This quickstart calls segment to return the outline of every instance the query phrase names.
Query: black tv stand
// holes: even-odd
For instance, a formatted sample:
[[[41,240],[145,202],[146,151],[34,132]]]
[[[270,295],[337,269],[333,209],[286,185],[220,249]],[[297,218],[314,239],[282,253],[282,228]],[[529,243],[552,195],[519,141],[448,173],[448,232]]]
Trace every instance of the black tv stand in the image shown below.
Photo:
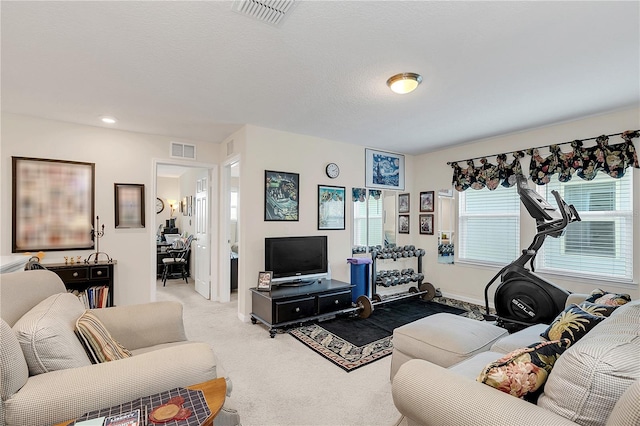
[[[311,285],[317,283],[319,280],[314,279],[308,280],[297,279],[297,280],[279,283],[275,284],[276,286],[281,287],[298,287],[302,286]]]

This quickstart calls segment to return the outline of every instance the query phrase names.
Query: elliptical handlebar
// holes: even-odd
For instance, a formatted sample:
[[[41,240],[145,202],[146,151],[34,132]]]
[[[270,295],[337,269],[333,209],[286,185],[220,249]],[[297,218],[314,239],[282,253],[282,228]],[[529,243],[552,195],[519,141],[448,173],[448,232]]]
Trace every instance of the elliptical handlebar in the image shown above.
[[[562,217],[560,219],[545,223],[544,225],[538,228],[544,228],[543,230],[538,229],[538,235],[549,235],[553,237],[558,237],[562,235],[564,230],[568,224],[577,221],[582,221],[577,211],[573,205],[568,205],[556,190],[551,191],[555,199]]]

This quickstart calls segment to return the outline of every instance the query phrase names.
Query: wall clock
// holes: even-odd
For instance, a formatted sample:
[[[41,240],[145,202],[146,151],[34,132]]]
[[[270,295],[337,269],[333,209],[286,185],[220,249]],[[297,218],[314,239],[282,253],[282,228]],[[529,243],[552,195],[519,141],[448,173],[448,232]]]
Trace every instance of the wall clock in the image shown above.
[[[164,203],[162,199],[158,198],[156,200],[156,212],[157,214],[161,213],[164,209]]]
[[[329,163],[326,167],[326,173],[328,177],[333,179],[338,177],[340,172],[338,165],[335,163]]]

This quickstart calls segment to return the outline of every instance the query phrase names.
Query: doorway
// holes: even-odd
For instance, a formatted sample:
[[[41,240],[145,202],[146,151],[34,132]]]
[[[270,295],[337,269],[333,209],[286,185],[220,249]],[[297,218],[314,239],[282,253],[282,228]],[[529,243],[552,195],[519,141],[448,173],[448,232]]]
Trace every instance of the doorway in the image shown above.
[[[240,266],[242,248],[240,244],[241,227],[240,222],[240,165],[239,156],[233,156],[223,164],[222,179],[222,202],[220,215],[221,219],[221,232],[226,243],[220,251],[221,253],[220,262],[221,268],[219,292],[221,302],[227,302],[233,300],[237,301],[238,287],[238,273]]]
[[[181,235],[193,235],[194,239],[192,243],[188,264],[190,278],[188,284],[204,298],[211,299],[213,286],[211,272],[217,265],[216,247],[212,242],[217,240],[214,235],[216,227],[211,224],[215,223],[217,203],[215,203],[217,190],[214,184],[218,166],[211,164],[195,163],[176,160],[154,160],[155,175],[153,181],[156,205],[155,232],[153,242],[154,270],[151,300],[155,300],[155,290],[159,272],[163,269],[162,260],[166,255],[162,253],[163,247],[166,251],[165,231]],[[180,285],[187,285],[183,280]]]

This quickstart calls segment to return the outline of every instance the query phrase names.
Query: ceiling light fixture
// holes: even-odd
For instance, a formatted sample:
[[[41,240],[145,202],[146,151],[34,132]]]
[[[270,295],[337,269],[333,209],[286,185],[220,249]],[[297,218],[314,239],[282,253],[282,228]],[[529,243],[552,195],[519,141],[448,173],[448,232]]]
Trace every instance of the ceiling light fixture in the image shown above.
[[[422,76],[418,74],[414,73],[401,73],[391,77],[387,80],[387,84],[392,91],[398,94],[405,94],[411,92],[416,89],[418,85],[422,82]]]
[[[114,118],[109,116],[104,116],[100,118],[103,123],[110,124],[114,124],[118,121]]]

